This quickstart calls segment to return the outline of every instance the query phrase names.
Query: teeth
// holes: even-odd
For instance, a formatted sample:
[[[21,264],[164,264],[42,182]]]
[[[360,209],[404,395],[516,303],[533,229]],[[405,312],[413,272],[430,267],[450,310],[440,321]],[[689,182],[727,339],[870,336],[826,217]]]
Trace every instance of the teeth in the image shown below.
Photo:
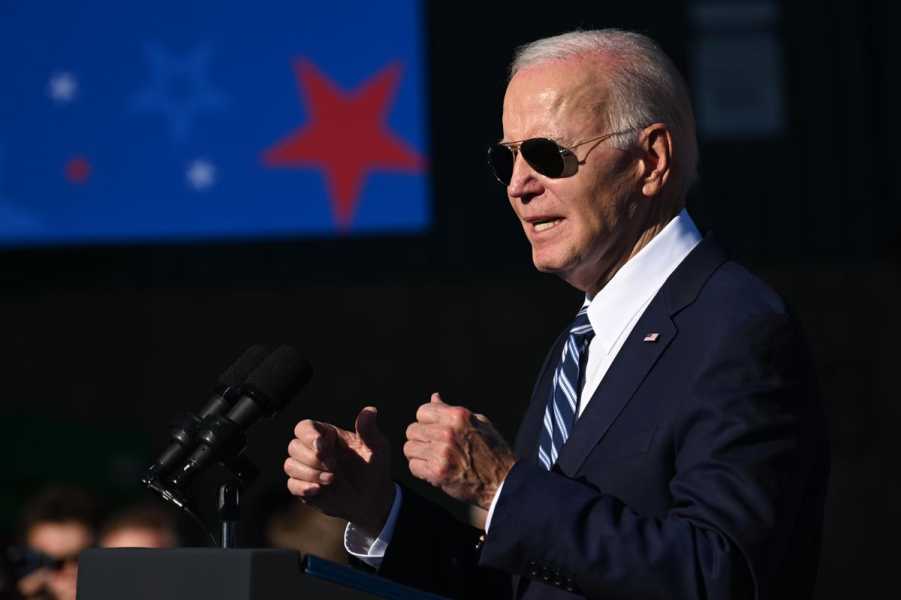
[[[537,223],[534,226],[535,231],[538,232],[544,231],[554,227],[560,222],[560,219],[549,221],[545,221]]]

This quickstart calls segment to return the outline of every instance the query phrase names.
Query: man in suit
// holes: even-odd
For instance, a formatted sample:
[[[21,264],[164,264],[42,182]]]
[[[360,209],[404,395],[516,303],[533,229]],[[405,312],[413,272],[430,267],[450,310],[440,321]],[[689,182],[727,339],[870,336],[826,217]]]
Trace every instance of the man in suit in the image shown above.
[[[411,472],[455,498],[488,511],[484,535],[389,481],[387,443],[376,427],[374,406],[362,409],[353,432],[306,420],[297,425],[285,465],[289,489],[303,500],[350,521],[345,540],[348,551],[384,575],[418,587],[458,597],[501,597],[512,590],[520,598],[810,598],[815,580],[828,466],[823,420],[801,333],[782,301],[758,279],[726,257],[713,238],[702,238],[685,209],[685,197],[695,175],[697,156],[693,116],[685,83],[667,57],[645,36],[615,30],[569,33],[528,44],[515,57],[503,105],[503,141],[491,149],[490,160],[530,243],[536,269],[555,274],[585,293],[585,302],[547,356],[512,450],[485,417],[446,403],[436,394],[418,410],[403,449]]]

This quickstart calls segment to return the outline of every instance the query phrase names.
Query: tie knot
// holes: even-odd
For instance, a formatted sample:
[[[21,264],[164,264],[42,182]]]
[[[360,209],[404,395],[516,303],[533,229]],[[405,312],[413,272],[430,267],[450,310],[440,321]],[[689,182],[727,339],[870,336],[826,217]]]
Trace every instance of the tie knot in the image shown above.
[[[575,337],[579,340],[589,340],[595,335],[587,314],[587,306],[581,309],[577,315],[570,329],[570,335]]]

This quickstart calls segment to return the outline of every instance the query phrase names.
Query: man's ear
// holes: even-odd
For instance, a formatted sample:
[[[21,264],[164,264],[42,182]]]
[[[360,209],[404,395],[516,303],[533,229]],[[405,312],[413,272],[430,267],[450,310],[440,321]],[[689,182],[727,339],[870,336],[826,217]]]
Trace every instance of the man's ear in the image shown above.
[[[655,123],[645,128],[639,136],[638,149],[639,184],[643,195],[649,198],[659,195],[670,177],[672,166],[672,136],[667,126],[661,123]]]

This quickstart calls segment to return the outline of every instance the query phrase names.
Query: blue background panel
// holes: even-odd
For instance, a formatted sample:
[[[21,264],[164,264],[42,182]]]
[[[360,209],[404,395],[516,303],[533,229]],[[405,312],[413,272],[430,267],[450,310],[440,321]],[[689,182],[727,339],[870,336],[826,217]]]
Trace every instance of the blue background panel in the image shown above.
[[[175,241],[223,238],[291,237],[424,232],[432,222],[428,175],[423,26],[420,3],[409,0],[380,3],[346,2],[340,4],[259,2],[251,6],[205,1],[128,4],[97,0],[77,3],[31,1],[4,3],[0,11],[0,245]],[[315,147],[294,164],[274,166],[263,160],[266,150],[315,124],[325,128],[335,147],[320,157]],[[357,169],[359,191],[346,199],[344,213],[327,182],[327,173],[341,157],[334,148],[373,148]],[[300,62],[313,66],[337,97],[348,101],[350,108],[337,119],[331,110],[317,122],[310,91],[297,76]],[[393,67],[400,74],[386,87],[382,109],[365,112],[352,104],[382,72]],[[409,159],[403,164],[381,159],[380,149],[387,139],[401,146]]]

